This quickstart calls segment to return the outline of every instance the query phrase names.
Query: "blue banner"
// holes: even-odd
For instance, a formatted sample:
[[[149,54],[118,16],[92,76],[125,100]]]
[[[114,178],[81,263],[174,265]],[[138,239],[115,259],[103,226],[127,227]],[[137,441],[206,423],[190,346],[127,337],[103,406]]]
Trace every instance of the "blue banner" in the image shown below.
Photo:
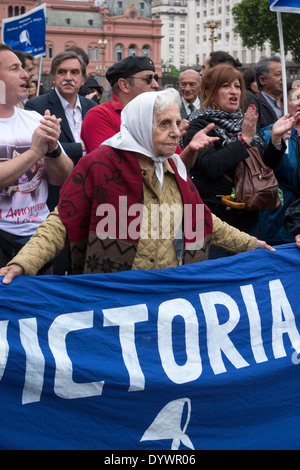
[[[290,13],[300,13],[300,0],[270,0],[270,7],[271,11],[285,12]]]
[[[7,286],[0,283],[0,448],[5,449],[74,449],[186,451],[192,452],[203,449],[300,449],[300,253],[293,243],[279,247],[275,253],[257,250],[231,257],[157,271],[136,271],[107,274],[61,277],[57,276],[20,276]]]
[[[2,42],[7,45],[9,45],[12,49],[26,52],[32,54],[35,58],[44,55],[46,51],[45,39],[46,29],[46,4],[44,4],[22,15],[2,20]]]

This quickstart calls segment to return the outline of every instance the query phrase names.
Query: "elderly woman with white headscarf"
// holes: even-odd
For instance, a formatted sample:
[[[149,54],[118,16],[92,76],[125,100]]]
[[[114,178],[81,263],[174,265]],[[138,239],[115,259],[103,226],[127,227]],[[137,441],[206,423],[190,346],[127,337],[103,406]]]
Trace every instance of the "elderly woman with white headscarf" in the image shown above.
[[[163,91],[145,93],[136,97],[123,109],[120,132],[103,143],[100,147],[81,159],[62,188],[58,207],[39,228],[36,234],[7,266],[0,270],[4,283],[9,283],[14,276],[22,273],[35,275],[42,265],[50,260],[69,242],[71,246],[73,274],[113,272],[135,269],[159,269],[207,260],[210,243],[223,247],[235,253],[261,247],[274,250],[263,242],[239,231],[216,218],[203,203],[198,192],[188,176],[182,160],[175,152],[180,136],[179,94],[176,90],[168,89]],[[195,150],[212,144],[204,132],[201,144],[194,142]]]

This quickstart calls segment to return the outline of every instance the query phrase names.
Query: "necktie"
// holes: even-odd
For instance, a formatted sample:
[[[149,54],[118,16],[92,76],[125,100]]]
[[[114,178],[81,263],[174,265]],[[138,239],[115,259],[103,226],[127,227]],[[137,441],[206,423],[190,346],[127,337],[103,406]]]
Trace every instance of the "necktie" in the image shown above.
[[[188,107],[189,108],[191,113],[195,110],[195,106],[193,104],[189,104]]]

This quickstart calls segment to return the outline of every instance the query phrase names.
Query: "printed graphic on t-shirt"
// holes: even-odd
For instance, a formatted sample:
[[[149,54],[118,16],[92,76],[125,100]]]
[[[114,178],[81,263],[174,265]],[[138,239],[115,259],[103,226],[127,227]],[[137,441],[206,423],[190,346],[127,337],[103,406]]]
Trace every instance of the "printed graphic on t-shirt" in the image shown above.
[[[45,216],[48,212],[48,208],[46,204],[48,193],[46,177],[42,159],[25,172],[25,174],[18,178],[10,185],[4,188],[0,192],[0,229],[23,236],[28,236],[35,232],[36,228],[36,224],[38,225],[45,220]],[[0,146],[0,163],[14,158],[28,150],[29,147],[4,145],[6,146]],[[19,226],[14,228],[12,224],[16,224]],[[20,224],[26,224],[21,228]]]

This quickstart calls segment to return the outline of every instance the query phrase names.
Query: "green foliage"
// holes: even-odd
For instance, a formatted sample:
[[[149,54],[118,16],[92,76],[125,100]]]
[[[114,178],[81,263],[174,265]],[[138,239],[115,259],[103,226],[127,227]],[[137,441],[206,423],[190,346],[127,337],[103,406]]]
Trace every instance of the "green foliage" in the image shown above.
[[[168,76],[174,78],[178,78],[180,74],[180,70],[175,67],[174,65],[166,64],[162,61],[162,67],[167,67],[171,69],[170,74],[169,72]]]
[[[242,0],[241,3],[233,7],[232,13],[235,23],[234,31],[238,33],[242,39],[243,46],[250,48],[257,47],[261,49],[264,48],[266,42],[270,41],[271,49],[275,52],[279,52],[280,48],[278,31],[277,16],[276,12],[271,12],[269,0]],[[285,52],[291,52],[296,62],[300,63],[300,14],[295,14],[281,13]]]

